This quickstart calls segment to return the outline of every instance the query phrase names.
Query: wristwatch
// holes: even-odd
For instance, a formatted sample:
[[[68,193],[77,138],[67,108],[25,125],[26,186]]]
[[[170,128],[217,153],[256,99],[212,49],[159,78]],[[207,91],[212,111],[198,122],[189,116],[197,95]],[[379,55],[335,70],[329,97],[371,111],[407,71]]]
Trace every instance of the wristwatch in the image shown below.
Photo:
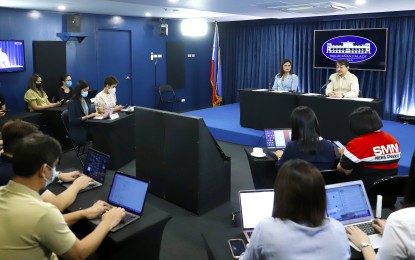
[[[372,247],[372,245],[371,244],[366,242],[362,242],[360,246],[360,250],[361,250],[366,247],[370,247],[368,246]]]

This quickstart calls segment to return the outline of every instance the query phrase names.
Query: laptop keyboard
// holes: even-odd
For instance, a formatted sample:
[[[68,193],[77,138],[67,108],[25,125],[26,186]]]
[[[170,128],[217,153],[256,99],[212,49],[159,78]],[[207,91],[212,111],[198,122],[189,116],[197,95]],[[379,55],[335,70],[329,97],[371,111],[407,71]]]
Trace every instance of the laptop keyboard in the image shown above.
[[[368,222],[364,223],[353,225],[359,228],[368,235],[371,235],[376,233],[375,229],[373,227],[371,222]]]
[[[125,215],[121,221],[120,220],[121,225],[123,223],[128,223],[128,222],[136,217],[136,215],[134,215],[126,211],[125,210]],[[114,207],[115,206],[109,205],[109,207],[110,209]]]
[[[126,214],[122,220],[123,223],[127,223],[136,217],[137,216],[135,216],[131,214],[126,213]]]

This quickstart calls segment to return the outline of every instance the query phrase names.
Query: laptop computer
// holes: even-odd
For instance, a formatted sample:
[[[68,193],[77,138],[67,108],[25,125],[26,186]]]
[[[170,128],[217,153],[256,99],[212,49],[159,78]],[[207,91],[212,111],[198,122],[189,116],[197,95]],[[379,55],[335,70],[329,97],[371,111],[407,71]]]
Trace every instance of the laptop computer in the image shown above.
[[[104,182],[106,173],[107,171],[107,167],[110,157],[109,155],[103,153],[96,150],[92,148],[88,148],[87,157],[84,166],[83,174],[88,176],[95,180],[92,184],[79,192],[81,192],[96,188],[102,186]],[[66,189],[73,183],[69,183],[60,182]]]
[[[125,217],[121,221],[118,225],[114,227],[111,231],[114,232],[139,219],[142,215],[145,202],[148,191],[149,181],[141,179],[121,173],[116,171],[114,177],[108,197],[107,202],[113,207],[121,207],[125,209],[126,213]],[[97,225],[101,222],[101,217],[89,220],[94,224]]]
[[[291,141],[291,129],[287,128],[285,129],[265,129],[265,138],[268,154],[273,158],[277,160],[276,156],[273,152],[277,150],[284,150],[287,144],[287,143]]]
[[[242,230],[248,242],[250,241],[250,238],[254,229],[260,220],[272,216],[273,205],[274,201],[274,189],[264,189],[262,190],[243,190],[239,191],[239,198],[241,214]]]
[[[364,186],[363,182],[359,180],[360,181],[355,181],[326,185],[327,209],[327,216],[335,219],[341,222],[345,226],[357,226],[367,233],[373,248],[378,249],[381,241],[381,235],[374,230],[372,226],[372,220],[374,217]],[[360,251],[357,246],[350,242],[351,246],[358,251]]]

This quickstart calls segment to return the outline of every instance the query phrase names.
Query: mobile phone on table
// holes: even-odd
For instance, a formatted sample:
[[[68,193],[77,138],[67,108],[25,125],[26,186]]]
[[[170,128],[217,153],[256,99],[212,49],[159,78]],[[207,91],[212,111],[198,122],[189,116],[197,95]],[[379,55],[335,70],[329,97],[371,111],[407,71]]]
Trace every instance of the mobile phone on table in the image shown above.
[[[337,141],[333,141],[333,142],[337,147],[341,149],[345,148],[345,147],[341,142]]]
[[[234,259],[239,259],[240,256],[245,250],[246,249],[244,241],[241,239],[229,239],[228,242],[232,255]]]

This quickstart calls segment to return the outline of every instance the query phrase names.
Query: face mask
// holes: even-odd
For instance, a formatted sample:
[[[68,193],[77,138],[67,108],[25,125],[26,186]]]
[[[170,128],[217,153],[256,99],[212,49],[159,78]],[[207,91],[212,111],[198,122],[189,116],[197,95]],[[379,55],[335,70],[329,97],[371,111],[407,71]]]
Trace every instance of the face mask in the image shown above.
[[[67,81],[66,84],[67,87],[71,87],[72,85],[72,81]]]
[[[116,88],[112,88],[107,91],[111,94],[115,94],[116,92]]]
[[[40,89],[41,87],[42,89],[42,83],[37,83],[35,84],[36,88]]]
[[[53,168],[49,166],[50,167],[52,171],[52,175],[51,179],[47,180],[49,179],[44,178],[46,182],[45,185],[45,187],[49,185],[54,181],[58,174],[57,170],[56,172],[56,167],[53,167]]]
[[[88,91],[84,92],[81,92],[81,96],[85,98],[86,97],[88,96]]]

